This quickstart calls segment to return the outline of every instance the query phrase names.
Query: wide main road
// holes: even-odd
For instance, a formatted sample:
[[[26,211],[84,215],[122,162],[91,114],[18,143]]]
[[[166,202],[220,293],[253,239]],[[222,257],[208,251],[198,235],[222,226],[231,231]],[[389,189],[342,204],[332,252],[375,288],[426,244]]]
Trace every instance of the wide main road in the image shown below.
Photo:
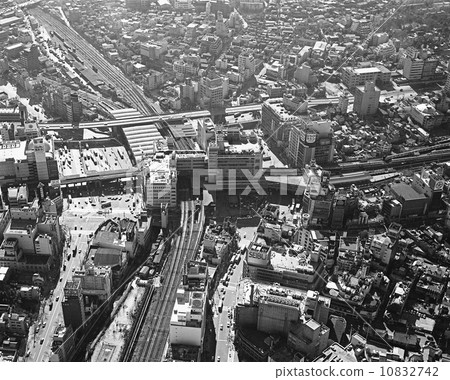
[[[151,115],[156,113],[149,99],[147,99],[140,87],[127,78],[119,69],[107,61],[94,47],[72,28],[53,16],[37,8],[29,9],[29,13],[35,17],[41,25],[45,26],[47,30],[57,32],[69,46],[76,49],[76,55],[86,63],[97,68],[100,75],[105,82],[112,85],[123,94],[123,98],[144,115]]]
[[[159,288],[156,289],[151,305],[135,349],[132,361],[154,361],[158,362],[162,361],[168,339],[171,315],[174,307],[177,288],[179,287],[186,262],[192,259],[198,245],[203,226],[203,207],[197,219],[195,215],[195,206],[193,201],[186,201],[181,203],[182,216],[180,229],[181,233],[181,238],[177,239],[176,245],[171,251],[166,261],[162,270],[162,282]]]

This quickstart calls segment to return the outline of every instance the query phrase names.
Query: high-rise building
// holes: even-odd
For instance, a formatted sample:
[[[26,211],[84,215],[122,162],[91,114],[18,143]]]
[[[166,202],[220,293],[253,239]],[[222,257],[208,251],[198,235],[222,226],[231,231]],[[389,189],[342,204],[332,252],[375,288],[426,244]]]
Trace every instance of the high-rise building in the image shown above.
[[[344,227],[345,216],[345,212],[346,194],[339,192],[340,193],[336,194],[333,206],[332,216],[331,223],[331,227],[334,229],[340,229]]]
[[[406,79],[413,81],[424,80],[428,80],[433,78],[436,72],[437,67],[439,62],[436,58],[428,57],[428,54],[426,52],[420,51],[410,46],[406,51],[406,56],[404,60],[403,74]]]
[[[376,87],[374,82],[366,82],[364,86],[357,86],[355,92],[354,106],[354,110],[359,116],[363,116],[372,115],[376,113],[378,109],[380,94],[380,90]]]
[[[29,142],[28,148],[29,154],[27,154],[29,162],[33,162],[31,173],[32,176],[34,173],[39,181],[48,181],[50,178],[49,174],[49,170],[47,162],[47,153],[50,153],[52,150],[50,143],[46,139],[42,137],[38,137]]]
[[[238,57],[238,64],[239,72],[241,72],[245,80],[254,75],[255,71],[255,60],[253,55],[249,52],[242,52]]]
[[[81,285],[79,281],[67,281],[64,290],[64,300],[62,303],[63,315],[65,326],[72,326],[73,330],[77,330],[85,321],[85,314],[84,303],[82,293]]]
[[[195,103],[195,97],[196,93],[194,84],[191,79],[192,78],[186,78],[185,83],[181,84],[180,85],[180,97],[182,101],[189,99],[189,101],[193,106]]]
[[[445,184],[444,179],[441,174],[436,172],[432,170],[428,170],[424,168],[420,173],[415,173],[413,177],[412,188],[420,194],[424,194],[429,200],[428,211],[436,211],[441,209],[443,205],[441,200],[443,191]]]
[[[207,76],[200,79],[199,92],[200,100],[199,98],[201,104],[206,107],[220,107],[224,105],[224,100],[228,94],[229,89],[228,82],[229,84],[229,79],[225,77],[222,77],[213,71],[210,71]]]
[[[144,200],[147,207],[153,209],[160,209],[161,205],[167,205],[170,207],[175,207],[177,203],[177,178],[176,163],[174,163],[170,156],[163,153],[156,153],[151,161],[150,165],[146,170],[144,177]]]
[[[288,110],[283,103],[283,98],[275,98],[273,99],[269,99],[264,102],[262,106],[261,123],[261,127],[264,133],[267,137],[269,141],[279,143],[283,142],[288,143],[289,141],[290,131],[293,125],[299,122],[299,117],[295,115],[295,112]]]
[[[237,129],[231,126],[222,130],[216,129],[213,141],[209,142],[207,150],[209,178],[209,183],[215,183],[218,189],[239,190],[247,188],[253,175],[254,177],[262,167],[263,159],[261,144],[257,142],[252,143]]]
[[[70,96],[69,100],[66,104],[66,108],[67,120],[70,122],[79,123],[81,120],[83,112],[83,109],[82,104],[77,94],[73,92]]]
[[[330,121],[326,120],[306,120],[302,119],[299,125],[292,127],[290,135],[288,149],[288,156],[293,166],[302,168],[313,160],[318,164],[325,164],[333,161],[335,140],[334,139]]]
[[[349,101],[348,93],[346,91],[339,96],[338,109],[339,110],[341,114],[347,114],[348,109]]]
[[[329,173],[324,171],[318,166],[313,163],[310,165],[306,165],[304,171],[304,175],[306,186],[303,197],[303,213],[304,213],[309,215],[308,224],[312,226],[327,226],[330,220],[334,198],[335,191],[334,186],[329,183]]]
[[[219,11],[217,13],[216,29],[215,32],[219,37],[228,37],[229,35],[229,29],[228,24],[224,21],[223,12]]]
[[[24,49],[21,53],[21,63],[24,68],[29,72],[33,72],[39,70],[40,66],[39,56],[40,56],[39,48],[37,44],[32,44]]]
[[[379,81],[383,83],[389,83],[391,78],[391,71],[385,67],[381,65],[377,65],[372,67],[360,67],[356,68],[350,67],[344,67],[342,70],[342,81],[349,89],[353,89],[357,86],[364,85],[368,81],[374,82]]]

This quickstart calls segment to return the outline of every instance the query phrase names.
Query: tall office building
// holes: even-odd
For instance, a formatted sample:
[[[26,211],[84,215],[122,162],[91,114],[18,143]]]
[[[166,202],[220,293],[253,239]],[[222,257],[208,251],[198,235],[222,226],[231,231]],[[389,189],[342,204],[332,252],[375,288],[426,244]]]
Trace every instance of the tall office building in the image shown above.
[[[225,77],[222,77],[216,73],[213,70],[208,73],[207,77],[204,77],[200,79],[199,93],[200,99],[199,98],[201,104],[206,107],[211,107],[211,108],[223,106],[224,100],[228,94],[229,88],[228,83],[229,79]]]
[[[283,98],[273,98],[265,101],[262,106],[261,121],[261,127],[265,135],[267,135],[269,141],[279,144],[282,142],[288,143],[289,141],[290,131],[293,125],[300,122],[300,118],[293,112],[288,110],[283,103]]]
[[[77,94],[76,93],[72,93],[69,98],[68,102],[66,104],[66,108],[67,120],[70,122],[78,123],[81,121],[83,108],[80,100]]]
[[[355,92],[354,106],[354,110],[359,116],[363,116],[372,115],[376,113],[378,109],[380,94],[380,90],[376,87],[374,82],[366,82],[364,86],[357,86]]]
[[[234,189],[245,189],[249,184],[249,180],[248,176],[254,176],[262,167],[262,148],[259,142],[252,143],[235,127],[231,126],[222,130],[216,128],[215,135],[213,141],[209,142],[207,150],[208,161],[209,179],[209,183],[215,183],[218,189],[229,189],[230,191]]]
[[[406,57],[404,60],[403,74],[405,78],[412,81],[416,80],[428,80],[433,78],[436,72],[437,67],[439,62],[436,58],[428,57],[428,54],[426,52],[420,51],[410,46],[406,51]]]
[[[39,56],[40,56],[39,48],[37,44],[32,44],[24,49],[21,53],[20,61],[23,67],[29,72],[31,72],[39,70],[40,66]]]
[[[254,75],[255,71],[255,60],[253,54],[249,52],[242,52],[238,57],[238,64],[239,72],[243,74],[244,80],[245,80]]]
[[[50,143],[43,137],[39,137],[34,139],[30,142],[28,146],[28,150],[29,154],[27,154],[29,163],[33,163],[30,167],[30,173],[34,178],[34,176],[40,181],[48,181],[50,178],[48,165],[47,160],[47,154],[51,154],[52,150]]]
[[[308,222],[309,225],[319,227],[328,225],[332,211],[335,191],[334,186],[329,183],[330,174],[324,171],[314,163],[310,165],[306,165],[304,171],[304,175],[306,186],[303,197],[303,213],[309,215]]]
[[[288,156],[292,165],[296,167],[302,168],[313,160],[318,164],[325,164],[333,161],[335,141],[334,139],[330,121],[326,120],[315,121],[309,120],[302,120],[299,124],[291,129],[288,148]]]
[[[84,322],[86,318],[82,293],[81,284],[79,281],[67,281],[67,282],[64,288],[64,300],[62,303],[63,315],[65,326],[71,326],[75,330],[81,326]]]
[[[148,208],[156,209],[160,209],[162,205],[167,205],[174,208],[177,204],[177,178],[176,163],[172,160],[170,156],[163,153],[156,153],[151,161],[150,166],[146,169],[144,177],[144,202]]]

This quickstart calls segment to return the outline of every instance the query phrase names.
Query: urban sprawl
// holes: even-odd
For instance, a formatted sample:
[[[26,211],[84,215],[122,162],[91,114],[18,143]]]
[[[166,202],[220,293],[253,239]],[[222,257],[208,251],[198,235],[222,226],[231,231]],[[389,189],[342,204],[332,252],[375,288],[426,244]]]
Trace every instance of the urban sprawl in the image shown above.
[[[450,74],[450,2],[446,0],[341,0],[91,0],[0,0],[0,361],[45,362],[49,361],[322,362],[439,362],[450,361]]]

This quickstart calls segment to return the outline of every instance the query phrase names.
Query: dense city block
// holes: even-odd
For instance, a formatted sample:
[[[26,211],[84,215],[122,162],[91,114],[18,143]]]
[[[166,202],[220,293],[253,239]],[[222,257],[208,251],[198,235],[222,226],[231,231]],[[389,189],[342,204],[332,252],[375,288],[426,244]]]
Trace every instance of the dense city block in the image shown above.
[[[450,362],[450,41],[450,1],[431,0],[383,1],[273,0],[29,0],[0,0],[0,361],[43,362],[140,362]]]

